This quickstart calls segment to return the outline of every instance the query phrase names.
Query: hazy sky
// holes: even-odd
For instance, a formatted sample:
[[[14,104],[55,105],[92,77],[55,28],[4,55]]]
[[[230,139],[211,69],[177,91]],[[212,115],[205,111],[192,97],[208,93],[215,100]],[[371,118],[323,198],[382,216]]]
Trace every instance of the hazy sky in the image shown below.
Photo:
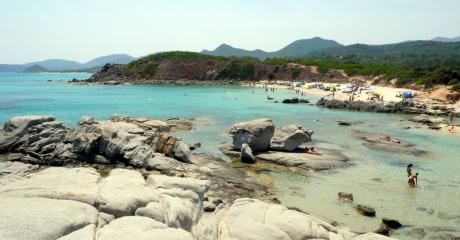
[[[460,1],[456,0],[227,0],[167,0],[162,1],[132,0],[0,0],[0,63],[21,63],[52,58],[70,59],[84,62],[99,56],[115,53],[125,53],[135,56],[140,56],[159,51],[176,50],[199,51],[203,49],[213,49],[222,43],[247,49],[277,50],[295,40],[318,36],[329,39],[333,39],[343,44],[362,43],[374,44],[391,43],[415,39],[430,39],[437,36],[451,37],[460,35]]]

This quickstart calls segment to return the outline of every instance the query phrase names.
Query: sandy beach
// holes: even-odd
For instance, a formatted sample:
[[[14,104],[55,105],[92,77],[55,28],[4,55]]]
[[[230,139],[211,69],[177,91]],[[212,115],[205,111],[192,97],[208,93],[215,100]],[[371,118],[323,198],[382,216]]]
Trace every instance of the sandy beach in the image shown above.
[[[410,91],[418,94],[414,99],[423,102],[436,101],[441,102],[437,99],[434,99],[429,92],[420,91],[416,91],[411,89],[405,88],[399,88],[383,86],[378,86],[372,85],[371,88],[375,91],[380,93],[380,96],[383,96],[383,100],[370,100],[368,90],[363,91],[360,93],[355,93],[354,101],[371,101],[394,102],[398,102],[402,100],[402,98],[397,96],[403,92]],[[333,99],[331,91],[327,91],[317,88],[308,88],[307,84],[299,87],[288,86],[277,84],[270,84],[266,86],[263,84],[256,84],[255,87],[265,87],[279,89],[285,89],[294,92],[299,91],[302,93],[307,94],[314,95],[328,99]],[[334,99],[345,101],[350,99],[351,93],[343,93],[340,88],[346,85],[344,84],[339,88],[340,90],[336,91],[334,95]],[[438,130],[444,133],[451,134],[456,136],[460,136],[460,129],[457,123],[455,130],[453,132],[449,131],[448,126],[442,128]],[[444,104],[449,107],[453,107],[456,112],[460,112],[460,102],[453,104]]]

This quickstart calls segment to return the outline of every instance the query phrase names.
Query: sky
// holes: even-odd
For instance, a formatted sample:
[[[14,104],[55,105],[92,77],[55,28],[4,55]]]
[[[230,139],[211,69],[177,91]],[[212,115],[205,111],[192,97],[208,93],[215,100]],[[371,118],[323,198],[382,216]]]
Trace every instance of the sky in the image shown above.
[[[431,39],[438,36],[453,37],[460,35],[460,4],[458,0],[192,0],[34,0],[0,0],[0,64],[15,64],[55,58],[85,62],[100,56],[117,53],[125,53],[134,56],[142,56],[156,52],[175,50],[200,51],[204,49],[212,50],[222,43],[249,50],[258,49],[269,51],[277,50],[296,40],[317,37],[332,39],[344,44],[362,43],[369,44],[382,44],[399,42],[408,40]]]

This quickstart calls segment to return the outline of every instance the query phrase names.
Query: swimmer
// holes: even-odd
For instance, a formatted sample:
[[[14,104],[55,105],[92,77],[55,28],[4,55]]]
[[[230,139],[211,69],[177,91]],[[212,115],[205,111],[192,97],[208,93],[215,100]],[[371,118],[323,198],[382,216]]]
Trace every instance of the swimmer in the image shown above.
[[[417,171],[416,173],[411,175],[408,180],[408,184],[413,187],[415,187],[417,185],[418,181],[418,177],[419,173]]]

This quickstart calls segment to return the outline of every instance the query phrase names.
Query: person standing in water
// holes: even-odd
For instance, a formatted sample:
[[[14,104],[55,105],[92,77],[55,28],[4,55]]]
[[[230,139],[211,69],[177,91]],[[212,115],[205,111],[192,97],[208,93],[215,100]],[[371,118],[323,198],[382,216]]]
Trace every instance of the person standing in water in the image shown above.
[[[450,127],[448,130],[451,132],[455,131],[454,130],[454,126],[455,114],[452,110],[450,113],[449,111],[448,118],[448,119]]]
[[[417,171],[416,173],[411,175],[408,180],[409,185],[413,187],[415,187],[417,185],[418,181],[418,177],[419,173]]]
[[[406,170],[406,171],[409,178],[412,174],[412,170],[413,164],[411,163],[407,165]]]

